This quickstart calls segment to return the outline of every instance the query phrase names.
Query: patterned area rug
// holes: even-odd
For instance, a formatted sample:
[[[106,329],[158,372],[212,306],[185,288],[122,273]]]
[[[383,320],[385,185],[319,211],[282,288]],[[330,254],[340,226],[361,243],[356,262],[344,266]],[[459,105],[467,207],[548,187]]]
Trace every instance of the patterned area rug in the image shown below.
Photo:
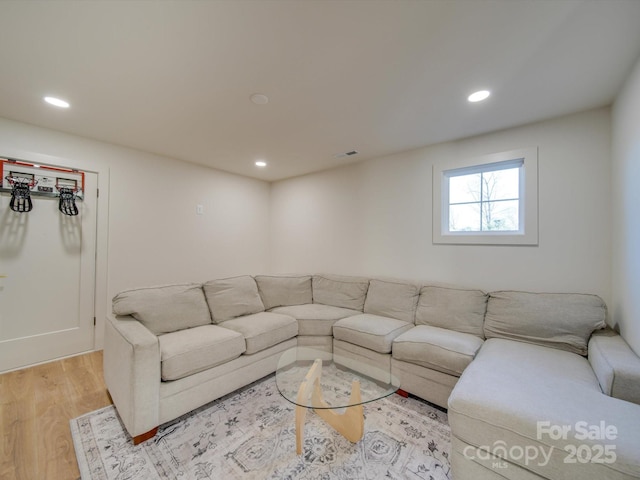
[[[295,407],[280,395],[275,384],[275,377],[271,375],[162,426],[155,438],[134,447],[113,406],[102,409],[72,420],[71,427],[78,463],[83,480],[252,479],[292,479],[342,480],[405,479],[450,480],[450,431],[445,413],[420,400],[394,395],[365,405],[365,435],[360,442],[353,444],[336,432],[311,411],[306,416],[303,455],[297,456],[295,450]]]

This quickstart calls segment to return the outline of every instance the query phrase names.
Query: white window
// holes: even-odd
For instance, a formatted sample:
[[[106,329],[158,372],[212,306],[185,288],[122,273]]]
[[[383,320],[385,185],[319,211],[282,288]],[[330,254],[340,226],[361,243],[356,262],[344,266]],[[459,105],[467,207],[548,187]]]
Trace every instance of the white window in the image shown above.
[[[433,173],[434,211],[433,242],[438,243],[538,245],[537,216],[537,149],[531,148],[489,155],[451,165],[434,166]]]

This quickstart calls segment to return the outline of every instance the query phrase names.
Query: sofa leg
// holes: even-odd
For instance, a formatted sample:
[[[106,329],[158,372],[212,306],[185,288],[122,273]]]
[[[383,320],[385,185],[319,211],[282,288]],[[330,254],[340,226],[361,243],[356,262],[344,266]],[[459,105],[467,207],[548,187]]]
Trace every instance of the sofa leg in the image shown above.
[[[155,428],[147,432],[134,437],[133,436],[133,441],[134,445],[137,445],[155,436],[158,430],[158,427],[155,427]]]
[[[401,389],[399,389],[395,392],[399,395],[405,398],[407,398],[409,396],[408,392],[405,391]]]

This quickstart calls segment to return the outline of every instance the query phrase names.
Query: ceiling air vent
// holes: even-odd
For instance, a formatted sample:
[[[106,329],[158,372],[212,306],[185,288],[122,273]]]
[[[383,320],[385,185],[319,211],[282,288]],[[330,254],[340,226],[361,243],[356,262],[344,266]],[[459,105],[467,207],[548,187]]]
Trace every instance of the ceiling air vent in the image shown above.
[[[333,156],[336,158],[343,158],[349,156],[357,155],[359,152],[355,150],[350,151],[336,154]]]

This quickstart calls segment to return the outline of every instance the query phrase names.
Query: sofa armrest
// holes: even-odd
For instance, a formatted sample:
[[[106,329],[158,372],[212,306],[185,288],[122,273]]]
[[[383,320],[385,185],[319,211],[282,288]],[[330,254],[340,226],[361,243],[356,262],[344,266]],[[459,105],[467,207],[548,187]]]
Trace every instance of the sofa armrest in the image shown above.
[[[611,330],[594,333],[589,342],[588,359],[597,377],[603,392],[613,397],[635,403],[640,404],[640,358],[633,351],[621,336]]]
[[[161,362],[158,337],[131,316],[114,317],[108,316],[105,326],[104,361],[104,374],[105,382],[119,414],[129,434],[134,437],[147,433],[159,425],[159,394],[161,378],[160,370]]]

